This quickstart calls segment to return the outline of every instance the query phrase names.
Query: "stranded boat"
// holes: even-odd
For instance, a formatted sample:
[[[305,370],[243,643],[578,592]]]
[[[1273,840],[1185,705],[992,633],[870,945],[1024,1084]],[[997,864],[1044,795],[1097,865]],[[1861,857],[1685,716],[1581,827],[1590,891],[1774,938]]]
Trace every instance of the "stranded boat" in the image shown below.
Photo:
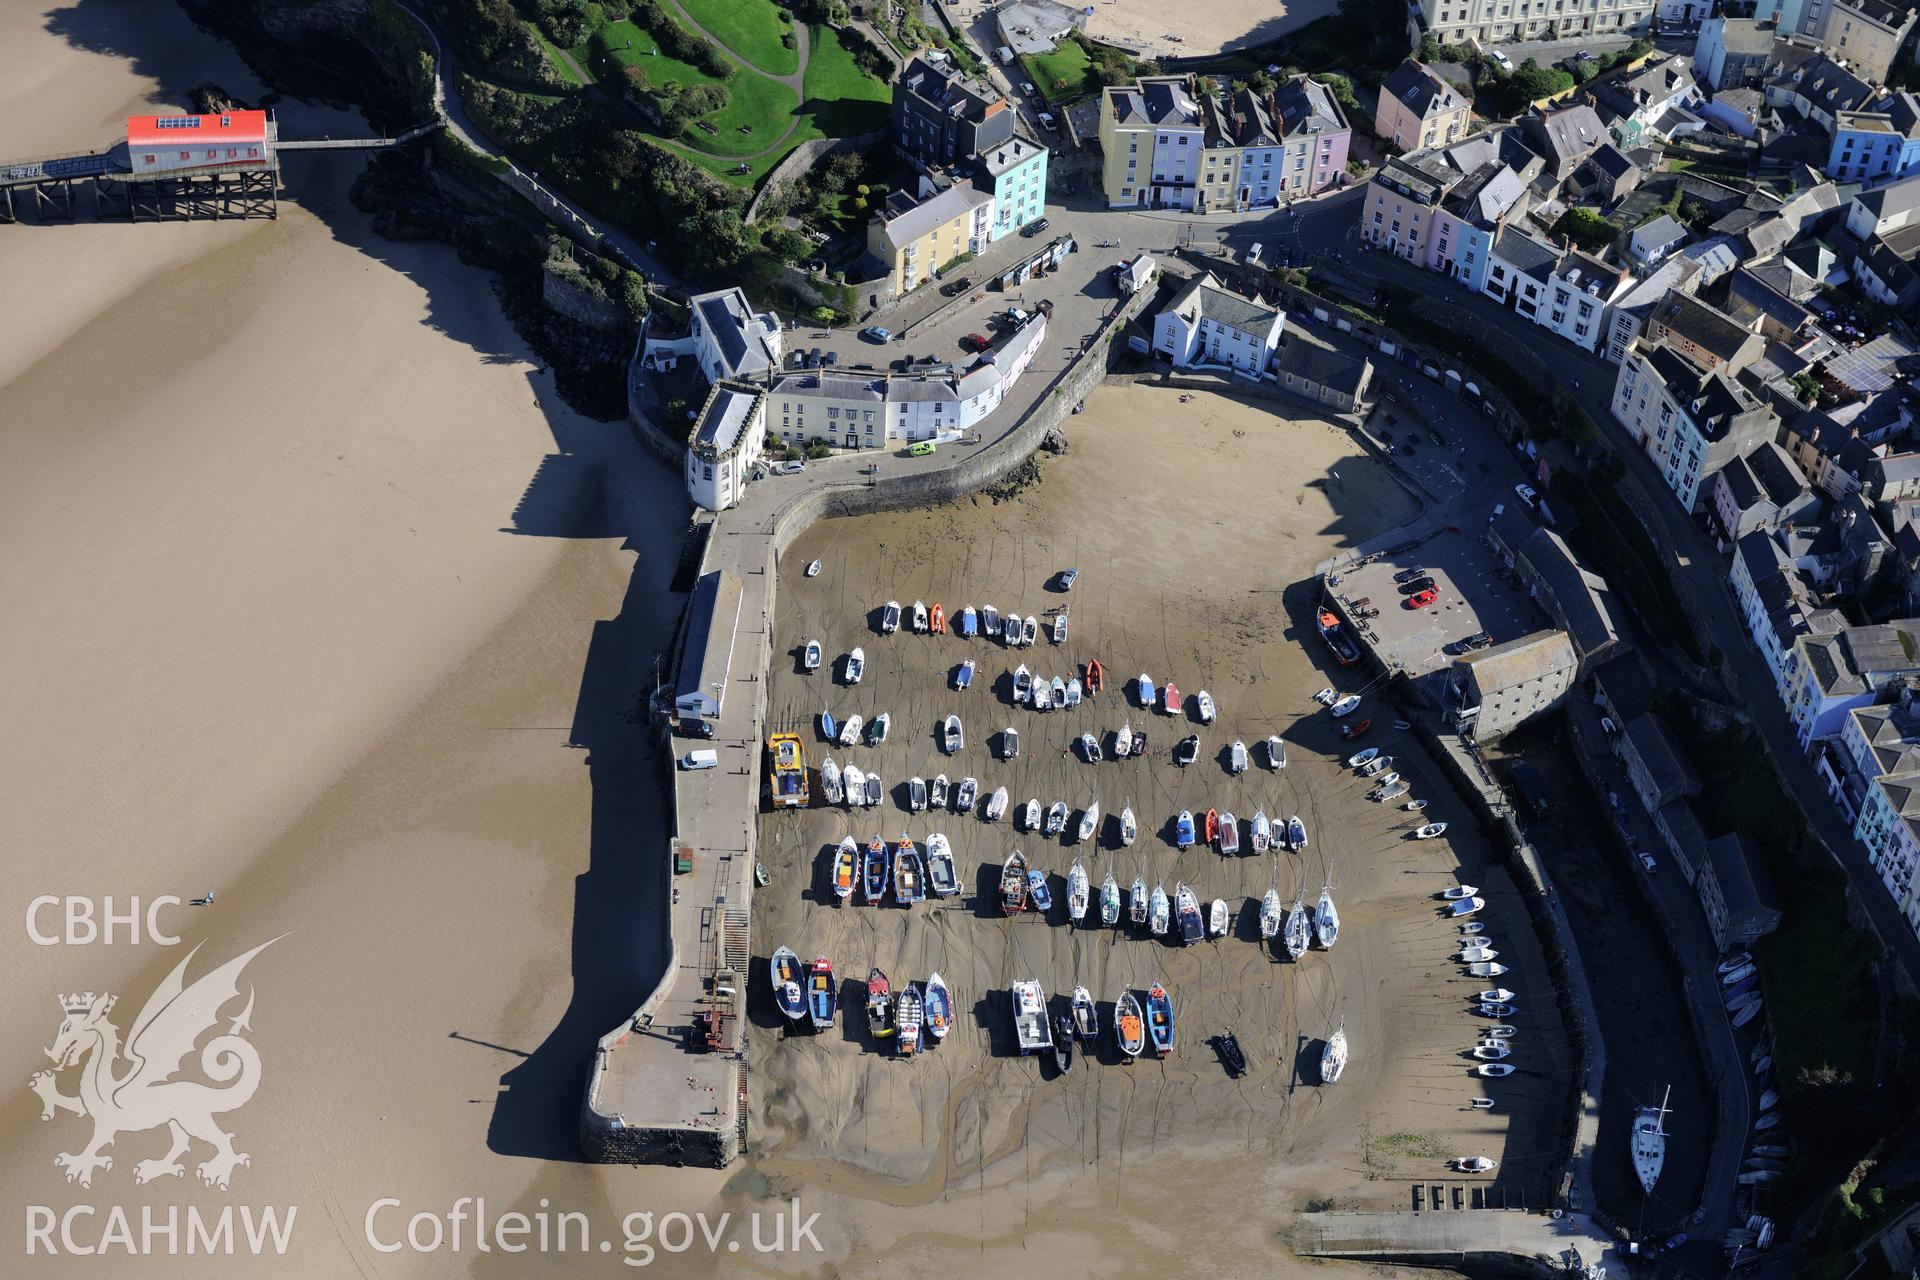
[[[1090,903],[1090,879],[1083,862],[1075,858],[1068,875],[1068,892],[1067,899],[1069,920],[1077,923],[1085,917]]]
[[[916,600],[913,606],[912,615],[912,628],[915,633],[926,633],[929,626],[929,617],[927,608],[924,602]]]
[[[1170,900],[1162,884],[1156,884],[1151,896],[1149,910],[1149,932],[1156,936],[1163,936],[1168,933],[1170,921]]]
[[[926,883],[922,861],[911,840],[903,836],[896,846],[894,857],[894,884],[896,899],[903,905],[908,906],[925,899]]]
[[[1358,708],[1362,700],[1360,695],[1351,694],[1341,698],[1330,706],[1330,712],[1336,717],[1344,717]]]
[[[1137,822],[1133,811],[1129,805],[1123,808],[1121,819],[1121,830],[1120,835],[1122,847],[1130,847],[1137,837]]]
[[[859,853],[857,844],[850,836],[842,840],[836,850],[833,885],[835,895],[844,902],[852,895],[857,877],[857,866]]]
[[[1269,767],[1275,770],[1285,769],[1286,765],[1286,755],[1284,741],[1277,735],[1270,735],[1267,740],[1267,752]]]
[[[959,886],[956,869],[945,834],[936,832],[929,836],[926,845],[927,878],[930,888],[936,897],[949,897],[959,894]]]
[[[808,982],[808,1010],[811,1023],[817,1029],[825,1029],[833,1024],[837,1006],[837,988],[832,968],[828,958],[823,955],[816,958],[810,968]]]
[[[1290,959],[1297,961],[1308,951],[1311,938],[1311,924],[1303,899],[1297,899],[1288,915],[1284,930],[1283,943]]]
[[[1198,718],[1202,724],[1210,724],[1214,721],[1216,714],[1215,702],[1209,692],[1203,689],[1198,692],[1196,699]]]
[[[1146,1039],[1144,1019],[1139,1001],[1132,991],[1126,990],[1116,1000],[1114,1018],[1114,1030],[1116,1042],[1124,1056],[1129,1060],[1137,1059],[1145,1048]]]
[[[970,658],[963,661],[954,672],[953,681],[954,688],[958,691],[966,691],[970,688],[971,682],[976,670],[976,663]]]
[[[1117,759],[1123,759],[1129,755],[1131,748],[1132,729],[1130,722],[1123,722],[1122,727],[1114,734],[1113,756]]]
[[[959,633],[965,637],[974,637],[978,632],[978,614],[974,607],[969,604],[963,608],[959,618]]]
[[[958,716],[950,713],[943,722],[942,741],[946,753],[950,755],[957,754],[964,746],[964,734],[962,722]]]
[[[1176,846],[1183,849],[1192,846],[1195,841],[1195,831],[1193,815],[1187,810],[1182,810],[1176,818]]]
[[[929,806],[934,809],[943,809],[947,805],[949,789],[948,778],[943,774],[937,774],[929,785]]]
[[[1016,704],[1025,703],[1030,700],[1033,686],[1033,678],[1026,665],[1022,664],[1016,668],[1014,675],[1014,697]]]
[[[817,670],[821,665],[822,655],[822,648],[820,642],[816,639],[810,639],[803,650],[803,667],[805,671],[810,672]]]
[[[1323,1049],[1320,1066],[1320,1074],[1324,1084],[1336,1083],[1345,1068],[1348,1057],[1348,1044],[1343,1021],[1329,1037]]]
[[[1282,906],[1280,897],[1276,888],[1270,888],[1263,898],[1259,919],[1262,938],[1268,940],[1275,938],[1279,933],[1282,917]]]
[[[835,761],[829,756],[824,758],[820,767],[820,777],[823,796],[827,804],[840,804],[843,798],[840,770]]]
[[[910,983],[904,984],[896,996],[894,1015],[897,1032],[897,1051],[901,1057],[912,1057],[920,1047],[920,1039],[924,1018],[924,1006],[921,995]]]
[[[1064,801],[1056,801],[1047,811],[1044,827],[1044,834],[1051,836],[1058,835],[1064,830],[1069,811]]]
[[[888,851],[884,841],[877,838],[867,844],[863,864],[863,890],[866,902],[871,905],[878,904],[884,898],[889,878],[889,860]]]
[[[1170,997],[1163,984],[1156,980],[1149,988],[1146,1005],[1148,1035],[1155,1055],[1164,1056],[1172,1051],[1174,1040],[1174,1011]]]
[[[1196,895],[1191,887],[1179,881],[1176,885],[1175,899],[1183,943],[1189,945],[1205,939],[1204,923]]]
[[[1023,810],[1023,828],[1029,832],[1037,832],[1041,829],[1042,812],[1037,798],[1030,798]]]
[[[1169,681],[1161,692],[1162,702],[1162,713],[1169,715],[1179,715],[1182,709],[1183,701],[1176,685]]]
[[[954,800],[956,811],[963,813],[972,811],[978,795],[978,780],[969,776],[962,779],[955,791]]]
[[[870,1033],[878,1039],[894,1035],[892,993],[887,974],[876,966],[871,969],[867,985],[866,1011],[868,1015]]]
[[[864,673],[865,659],[863,647],[855,647],[848,655],[845,662],[845,675],[846,681],[850,686],[859,684]]]
[[[909,779],[909,808],[911,812],[921,812],[925,810],[927,801],[926,783],[923,778],[916,776]]]
[[[1320,635],[1339,664],[1349,667],[1359,660],[1359,651],[1352,638],[1347,634],[1345,626],[1331,609],[1322,608],[1317,611],[1317,623]]]
[[[1097,1008],[1089,991],[1083,986],[1076,986],[1071,997],[1072,1024],[1075,1037],[1085,1044],[1091,1044],[1097,1036],[1098,1029]]]
[[[1148,924],[1149,908],[1149,896],[1143,876],[1137,876],[1131,886],[1129,898],[1129,915],[1131,923],[1136,926]]]
[[[1032,908],[1044,914],[1051,909],[1051,895],[1044,870],[1030,866],[1027,872],[1028,886],[1028,901]]]
[[[1240,838],[1237,818],[1229,810],[1220,816],[1218,835],[1218,845],[1220,853],[1225,856],[1237,856],[1240,848]]]
[[[1669,1113],[1667,1105],[1671,1092],[1669,1086],[1659,1107],[1638,1107],[1634,1116],[1631,1140],[1631,1153],[1635,1171],[1645,1193],[1650,1194],[1662,1171],[1665,1157],[1667,1136],[1664,1131],[1664,1117]]]
[[[880,630],[884,634],[891,634],[898,630],[901,618],[901,605],[896,601],[889,600],[884,604]]]
[[[936,1042],[944,1039],[953,1024],[953,1004],[949,990],[938,972],[934,971],[926,980],[923,1001],[926,1030]]]
[[[1005,814],[1008,803],[1008,793],[1006,787],[1002,786],[994,791],[985,806],[984,817],[988,822],[997,821]]]
[[[1091,840],[1097,828],[1100,815],[1100,806],[1096,799],[1083,812],[1077,829],[1078,841],[1083,842]]]
[[[805,576],[809,578],[817,577],[821,571],[822,565],[820,559],[813,559],[806,567],[805,572]]]
[[[1236,739],[1231,745],[1229,751],[1229,771],[1234,774],[1245,772],[1248,767],[1249,755],[1245,742]]]
[[[776,1005],[780,1013],[790,1021],[800,1021],[806,1014],[806,1004],[803,989],[805,972],[797,956],[790,948],[782,945],[773,954],[770,965],[770,978]]]
[[[877,772],[869,772],[865,778],[864,802],[867,807],[873,807],[879,805],[882,801],[884,789],[880,776]]]
[[[1255,854],[1264,854],[1271,849],[1271,828],[1270,821],[1263,810],[1257,810],[1250,824],[1250,840],[1252,849]]]
[[[1290,817],[1287,830],[1287,841],[1289,849],[1297,852],[1307,847],[1308,841],[1306,828],[1300,817],[1296,814]]]
[[[1100,914],[1103,925],[1111,927],[1117,924],[1121,910],[1121,895],[1119,886],[1110,871],[1104,878],[1100,892]]]
[[[1212,901],[1209,911],[1208,929],[1210,936],[1218,938],[1226,934],[1229,924],[1229,906],[1223,898],[1217,898]]]
[[[1052,1029],[1047,1016],[1045,994],[1039,982],[1034,980],[1023,980],[1013,983],[1010,991],[1017,1045],[1021,1054],[1030,1054],[1053,1047]]]
[[[843,748],[852,748],[858,741],[863,719],[860,715],[856,714],[851,716],[842,724],[838,742]]]
[[[1009,916],[1017,914],[1025,908],[1027,899],[1027,866],[1023,855],[1017,849],[1012,851],[1004,863],[1000,889],[1003,912]]]

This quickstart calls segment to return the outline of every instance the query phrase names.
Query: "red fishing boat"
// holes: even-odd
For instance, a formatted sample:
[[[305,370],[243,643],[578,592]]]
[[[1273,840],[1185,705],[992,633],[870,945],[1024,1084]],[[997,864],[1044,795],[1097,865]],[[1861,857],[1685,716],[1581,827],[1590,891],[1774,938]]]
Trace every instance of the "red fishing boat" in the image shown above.
[[[1086,663],[1084,683],[1088,696],[1097,697],[1103,684],[1104,676],[1102,665],[1095,659]]]
[[[1217,840],[1219,832],[1219,816],[1217,810],[1210,807],[1206,812],[1204,822],[1204,839],[1209,845]]]
[[[1359,660],[1359,650],[1346,631],[1345,626],[1331,609],[1324,607],[1318,610],[1318,625],[1321,636],[1340,665],[1352,665]]]
[[[945,618],[943,606],[937,602],[931,606],[930,615],[930,630],[932,634],[946,634]]]

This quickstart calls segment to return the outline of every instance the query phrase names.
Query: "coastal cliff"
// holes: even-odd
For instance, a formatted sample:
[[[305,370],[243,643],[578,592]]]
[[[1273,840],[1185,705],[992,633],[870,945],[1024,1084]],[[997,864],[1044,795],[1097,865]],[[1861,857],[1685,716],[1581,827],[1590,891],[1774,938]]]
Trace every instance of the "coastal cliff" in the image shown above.
[[[356,206],[374,215],[374,229],[389,239],[439,241],[455,247],[462,261],[497,272],[496,294],[515,328],[552,368],[560,393],[574,409],[606,421],[625,414],[624,360],[646,307],[643,283],[636,274],[558,243],[546,218],[497,177],[486,160],[442,133],[416,143],[377,153],[349,192]],[[432,56],[422,28],[387,0],[238,0],[220,4],[180,0],[197,25],[232,43],[272,93],[258,105],[274,106],[281,95],[356,108],[377,129],[390,135],[432,119]],[[296,134],[297,122],[284,117],[282,127]]]

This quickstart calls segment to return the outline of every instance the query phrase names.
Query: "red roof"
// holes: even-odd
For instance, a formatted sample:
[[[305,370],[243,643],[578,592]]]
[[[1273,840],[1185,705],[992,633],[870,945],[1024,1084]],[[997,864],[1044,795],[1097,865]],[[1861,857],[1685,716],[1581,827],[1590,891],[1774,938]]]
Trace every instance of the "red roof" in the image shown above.
[[[266,112],[258,110],[202,115],[134,116],[127,120],[127,138],[130,146],[164,146],[172,143],[205,144],[212,141],[250,143],[264,142],[266,134]]]

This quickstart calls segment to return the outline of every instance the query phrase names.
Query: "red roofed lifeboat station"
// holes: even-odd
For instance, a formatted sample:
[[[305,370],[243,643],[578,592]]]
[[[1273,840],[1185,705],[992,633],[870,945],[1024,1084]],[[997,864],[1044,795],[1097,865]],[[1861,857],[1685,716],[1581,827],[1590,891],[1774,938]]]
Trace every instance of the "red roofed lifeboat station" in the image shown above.
[[[259,169],[266,167],[270,156],[267,113],[258,109],[206,115],[132,116],[127,121],[128,168],[133,176],[183,170],[204,170],[225,167]]]

